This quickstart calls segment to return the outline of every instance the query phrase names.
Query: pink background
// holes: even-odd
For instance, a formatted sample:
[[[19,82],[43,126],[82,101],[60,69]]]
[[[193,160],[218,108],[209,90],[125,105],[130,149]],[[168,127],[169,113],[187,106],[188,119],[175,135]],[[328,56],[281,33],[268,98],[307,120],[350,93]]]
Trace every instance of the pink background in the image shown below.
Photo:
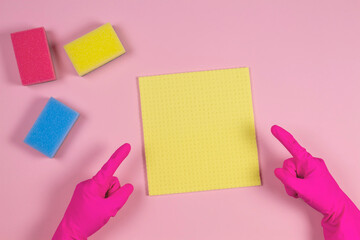
[[[91,238],[94,239],[267,239],[322,240],[321,215],[300,201],[288,197],[273,172],[289,154],[270,134],[271,124],[279,124],[293,133],[313,155],[323,157],[334,176],[347,194],[359,205],[360,160],[360,109],[359,105],[360,73],[360,2],[355,0],[343,1],[282,1],[278,0],[246,1],[229,0],[213,1],[184,0],[180,1],[141,0],[137,1],[50,1],[44,0],[22,1],[0,0],[0,185],[0,239],[33,240],[50,239],[63,215],[76,184],[94,174],[120,144],[127,142],[132,143],[132,152],[116,174],[121,181],[134,183],[135,191],[129,202],[113,220]],[[153,197],[146,196],[146,182],[137,76],[235,67],[250,66],[260,163],[263,186]],[[58,81],[26,87],[21,85],[9,33],[43,25],[48,32]],[[107,22],[112,23],[127,50],[126,54],[84,77],[78,77],[63,49],[64,44]],[[50,95],[80,112],[80,117],[54,159],[48,159],[22,142]]]

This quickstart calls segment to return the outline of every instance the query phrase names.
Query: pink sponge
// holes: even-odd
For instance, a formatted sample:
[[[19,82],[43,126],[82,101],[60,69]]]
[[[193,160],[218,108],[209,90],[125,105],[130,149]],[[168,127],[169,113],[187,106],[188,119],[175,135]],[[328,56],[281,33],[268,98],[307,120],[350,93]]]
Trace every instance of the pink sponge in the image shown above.
[[[15,54],[22,83],[24,85],[29,85],[49,81],[57,79],[56,78],[51,57],[47,40],[45,29],[42,27],[14,33],[11,34],[11,37]]]

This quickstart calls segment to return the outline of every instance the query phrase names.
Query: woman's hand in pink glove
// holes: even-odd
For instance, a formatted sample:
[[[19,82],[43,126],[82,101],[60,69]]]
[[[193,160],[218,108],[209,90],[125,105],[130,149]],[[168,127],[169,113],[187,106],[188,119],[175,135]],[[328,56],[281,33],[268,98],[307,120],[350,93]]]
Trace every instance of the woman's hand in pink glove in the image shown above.
[[[289,151],[293,157],[284,161],[283,168],[279,168],[275,170],[275,175],[281,180],[285,187],[287,194],[296,198],[300,197],[309,205],[324,215],[322,223],[326,240],[346,239],[347,240],[360,240],[360,212],[354,204],[340,188],[328,170],[323,160],[318,158],[314,158],[307,152],[305,148],[301,147],[291,134],[277,126],[273,126],[271,130],[273,134],[285,147]]]
[[[118,178],[113,176],[118,167],[128,154],[131,148],[129,144],[125,144],[116,150],[107,162],[96,175],[92,178],[82,182],[77,185],[69,205],[62,220],[53,237],[53,240],[86,239],[97,231],[109,221],[110,217],[114,217],[118,211],[126,202],[133,191],[133,186],[130,184],[126,184],[121,187]]]

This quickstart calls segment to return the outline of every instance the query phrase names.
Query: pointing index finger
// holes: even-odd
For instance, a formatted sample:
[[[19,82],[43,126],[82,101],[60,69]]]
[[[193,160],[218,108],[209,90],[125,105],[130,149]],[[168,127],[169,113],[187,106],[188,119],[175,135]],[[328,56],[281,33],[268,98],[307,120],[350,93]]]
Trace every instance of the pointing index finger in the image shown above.
[[[304,160],[312,156],[307,152],[305,148],[302,147],[295,139],[291,134],[282,128],[276,125],[273,125],[271,129],[272,134],[276,137],[291,154],[293,157],[299,160]]]
[[[122,162],[128,155],[131,149],[131,148],[130,144],[126,143],[121,146],[114,152],[110,158],[93,178],[96,182],[103,183],[111,179],[114,174],[119,166]]]

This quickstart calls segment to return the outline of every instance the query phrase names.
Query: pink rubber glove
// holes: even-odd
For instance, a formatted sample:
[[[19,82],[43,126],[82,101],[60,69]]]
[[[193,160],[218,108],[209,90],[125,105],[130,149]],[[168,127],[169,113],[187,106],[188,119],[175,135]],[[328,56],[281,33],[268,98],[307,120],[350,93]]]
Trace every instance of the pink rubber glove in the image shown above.
[[[289,151],[293,157],[284,161],[283,168],[279,168],[275,170],[275,175],[281,180],[285,187],[287,194],[296,198],[300,197],[309,205],[324,215],[322,223],[324,234],[326,240],[338,240],[342,239],[349,240],[360,240],[360,213],[356,206],[340,188],[328,170],[323,160],[318,158],[312,157],[304,148],[300,146],[290,133],[277,126],[273,126],[271,130],[273,134],[285,147]]]
[[[107,162],[96,175],[92,178],[82,182],[77,185],[69,205],[60,224],[57,229],[52,239],[55,240],[82,239],[86,239],[97,231],[109,221],[110,217],[114,217],[118,211],[126,202],[133,191],[133,186],[130,184],[126,184],[121,187],[118,178],[113,176],[118,167],[128,154],[131,148],[129,144],[125,144],[116,150]]]

